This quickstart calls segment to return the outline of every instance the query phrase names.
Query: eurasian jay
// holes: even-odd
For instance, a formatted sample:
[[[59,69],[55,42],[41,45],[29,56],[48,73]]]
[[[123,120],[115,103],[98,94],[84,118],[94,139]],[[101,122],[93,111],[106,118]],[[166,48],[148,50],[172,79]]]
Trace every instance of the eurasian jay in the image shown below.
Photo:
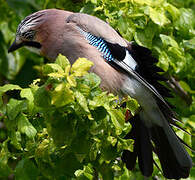
[[[97,74],[101,79],[101,85],[102,89],[109,91],[122,97],[128,95],[137,100],[141,107],[139,114],[131,121],[132,125],[132,129],[126,138],[130,138],[134,139],[134,152],[124,151],[121,159],[125,162],[128,169],[133,169],[135,165],[138,156],[139,167],[144,176],[151,176],[153,169],[153,159],[152,150],[158,155],[162,167],[163,175],[168,178],[172,178],[176,179],[188,177],[192,164],[191,158],[185,149],[182,140],[178,138],[169,124],[175,124],[176,117],[169,104],[164,99],[164,97],[169,97],[170,93],[168,89],[160,84],[157,80],[166,80],[156,72],[163,71],[158,67],[154,65],[158,60],[151,56],[151,52],[146,48],[130,43],[124,39],[108,24],[98,18],[85,14],[53,9],[49,9],[36,12],[26,17],[19,25],[16,34],[15,42],[10,46],[8,52],[11,52],[23,46],[29,47],[48,59],[54,61],[60,52],[70,60],[71,64],[80,57],[84,57],[92,61],[94,64],[90,71]]]

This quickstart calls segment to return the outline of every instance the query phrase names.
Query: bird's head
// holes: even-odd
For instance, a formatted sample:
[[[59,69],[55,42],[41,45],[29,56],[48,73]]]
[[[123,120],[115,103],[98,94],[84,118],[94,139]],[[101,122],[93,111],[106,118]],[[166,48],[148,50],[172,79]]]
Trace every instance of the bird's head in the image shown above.
[[[15,41],[14,41],[10,47],[9,46],[8,52],[12,52],[22,47],[26,47],[32,51],[36,52],[36,53],[44,55],[41,51],[44,51],[44,46],[46,46],[46,42],[49,43],[50,38],[54,41],[56,33],[57,32],[59,32],[59,26],[63,25],[62,21],[65,22],[65,18],[69,15],[70,15],[70,12],[53,9],[48,9],[46,10],[39,11],[28,16],[23,20],[21,22],[18,26],[16,33]],[[55,20],[57,19],[58,21]]]
[[[12,52],[18,49],[23,46],[33,48],[31,49],[36,49],[37,52],[39,52],[41,48],[42,45],[41,44],[40,38],[38,36],[40,29],[41,25],[43,24],[46,19],[45,17],[45,13],[38,12],[28,16],[23,20],[21,22],[18,26],[16,33],[15,42],[14,40],[13,44],[9,47],[8,52]]]

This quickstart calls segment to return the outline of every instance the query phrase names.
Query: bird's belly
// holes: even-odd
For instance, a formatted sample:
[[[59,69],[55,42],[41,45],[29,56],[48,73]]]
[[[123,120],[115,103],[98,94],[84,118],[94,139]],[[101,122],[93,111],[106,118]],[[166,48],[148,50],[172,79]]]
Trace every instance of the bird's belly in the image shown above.
[[[131,78],[132,77],[127,77],[123,84],[122,88],[122,93],[125,94],[129,95],[133,98],[137,100],[140,105],[142,109],[141,116],[146,116],[141,118],[143,120],[144,120],[147,127],[151,127],[153,123],[154,124],[161,126],[162,126],[162,122],[163,121],[159,120],[159,115],[160,111],[155,99],[152,93],[143,85],[135,79]]]
[[[121,88],[123,93],[130,95],[131,97],[136,99],[143,107],[147,107],[149,105],[153,105],[155,100],[154,99],[152,93],[143,85],[135,79],[130,77],[127,77],[123,84],[122,88]]]

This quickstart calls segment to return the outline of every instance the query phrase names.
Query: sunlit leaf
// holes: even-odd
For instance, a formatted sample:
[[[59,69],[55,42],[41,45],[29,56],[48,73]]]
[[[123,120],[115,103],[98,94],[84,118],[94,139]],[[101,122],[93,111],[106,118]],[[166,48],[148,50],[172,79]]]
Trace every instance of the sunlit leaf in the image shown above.
[[[89,112],[88,105],[87,106],[87,101],[83,95],[78,91],[76,91],[75,94],[76,99],[83,109],[87,112]]]
[[[192,94],[195,94],[195,90],[192,90],[188,84],[184,81],[180,81],[179,83],[184,90]]]
[[[69,87],[68,87],[64,84],[59,84],[52,93],[51,104],[52,104],[58,107],[62,106],[66,106],[65,105],[70,103],[74,101],[74,97],[73,93],[70,89]]]
[[[64,72],[61,66],[57,64],[47,64],[43,66],[43,72],[46,76],[47,75],[51,73],[64,73]]]
[[[70,64],[70,63],[68,59],[64,56],[60,54],[59,54],[55,62],[57,64],[65,71],[68,66],[69,68]]]
[[[34,97],[32,92],[30,88],[24,88],[26,89],[22,89],[20,94],[22,98],[26,98],[28,101],[28,107],[30,112],[32,112],[32,111],[34,107]]]
[[[169,23],[170,22],[169,20],[165,15],[162,9],[155,9],[151,7],[150,6],[149,13],[150,17],[154,23],[159,24],[157,25],[162,26]]]
[[[163,45],[168,46],[176,47],[177,49],[179,47],[177,42],[171,37],[166,35],[160,34],[160,37],[162,41]]]
[[[93,63],[90,61],[84,58],[80,58],[72,65],[71,72],[74,73],[75,76],[82,76],[86,74],[87,74],[87,72],[91,67],[92,65],[93,67]]]

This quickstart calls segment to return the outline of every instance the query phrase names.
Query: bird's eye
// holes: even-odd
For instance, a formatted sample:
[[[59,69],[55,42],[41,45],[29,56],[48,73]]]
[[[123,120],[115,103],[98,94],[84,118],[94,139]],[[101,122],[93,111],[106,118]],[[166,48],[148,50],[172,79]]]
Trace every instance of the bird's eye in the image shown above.
[[[30,35],[26,36],[26,39],[31,40],[32,40],[34,36],[32,35],[34,34],[28,34]]]
[[[22,35],[25,39],[29,40],[33,40],[35,32],[34,34],[34,31],[30,30],[32,31],[29,31],[22,33]]]

